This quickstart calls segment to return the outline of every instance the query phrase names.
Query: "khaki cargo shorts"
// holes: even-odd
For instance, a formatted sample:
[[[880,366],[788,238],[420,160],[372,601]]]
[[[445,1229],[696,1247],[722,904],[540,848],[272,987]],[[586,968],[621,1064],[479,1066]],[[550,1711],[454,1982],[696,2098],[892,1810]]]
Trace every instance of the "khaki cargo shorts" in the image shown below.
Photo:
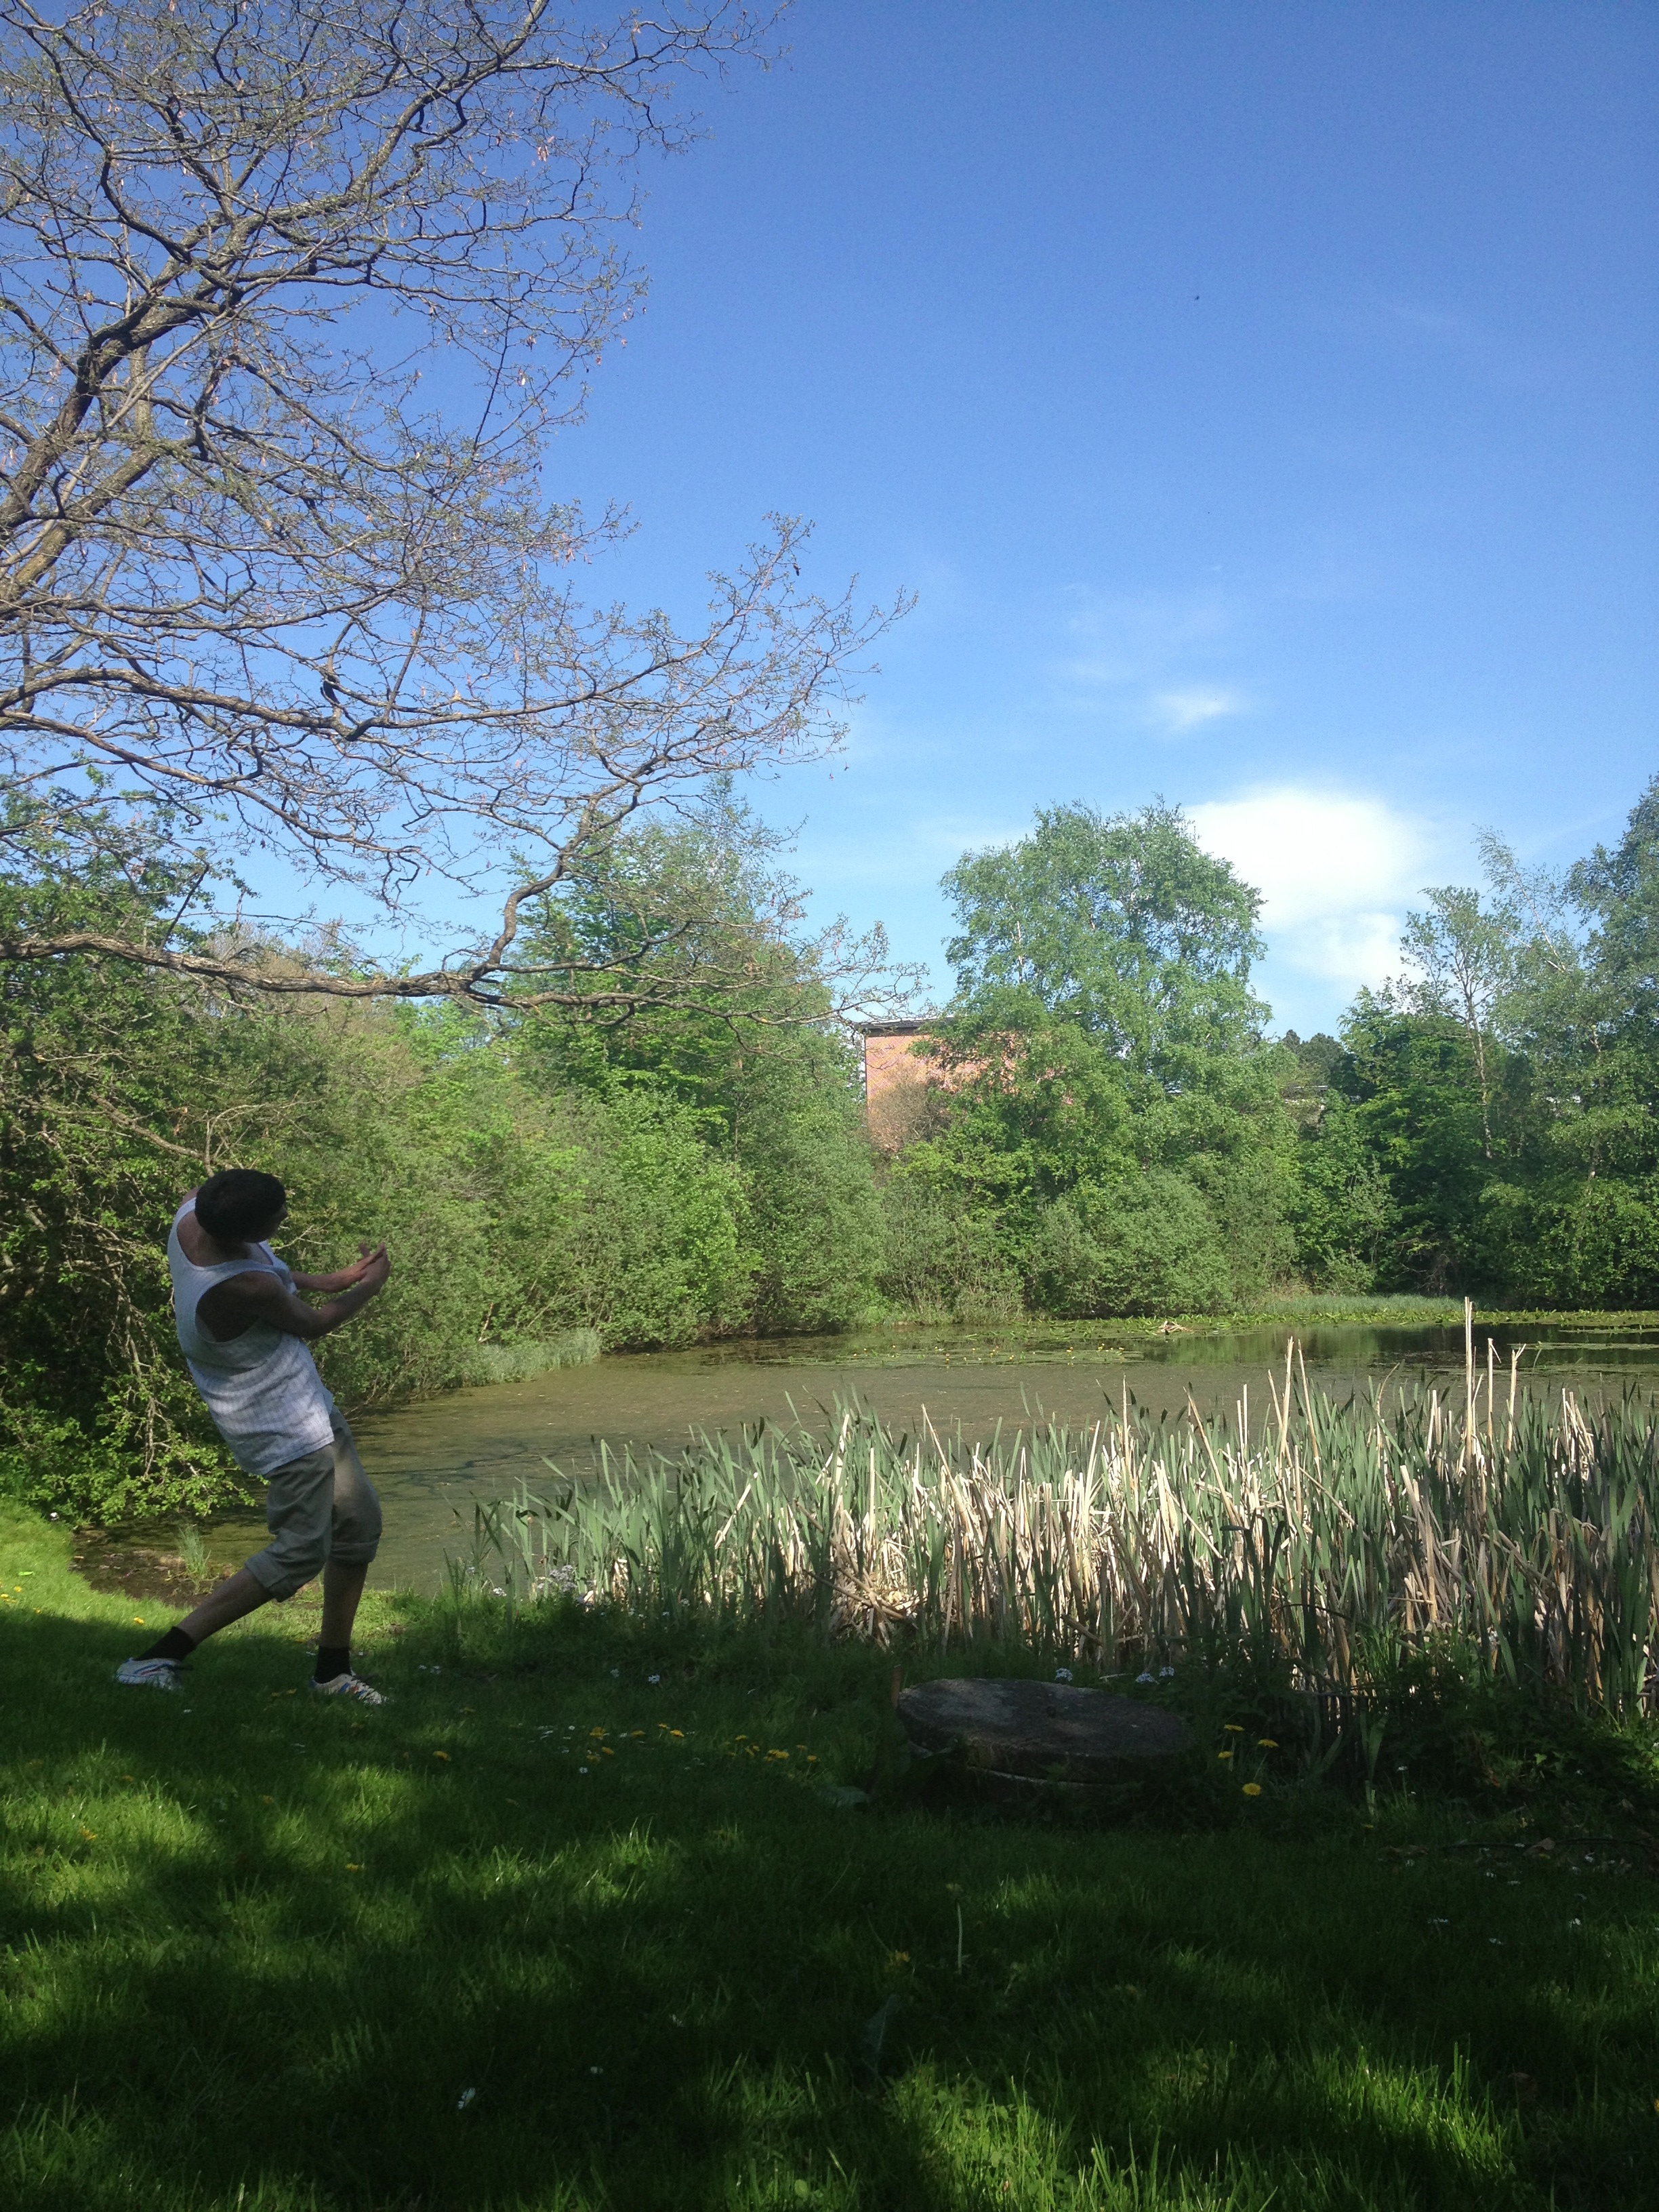
[[[331,1558],[343,1565],[365,1565],[374,1558],[383,1525],[380,1502],[365,1474],[349,1428],[335,1414],[332,1443],[278,1468],[268,1478],[267,1522],[271,1541],[246,1562],[246,1568],[273,1601],[285,1600],[318,1576]]]

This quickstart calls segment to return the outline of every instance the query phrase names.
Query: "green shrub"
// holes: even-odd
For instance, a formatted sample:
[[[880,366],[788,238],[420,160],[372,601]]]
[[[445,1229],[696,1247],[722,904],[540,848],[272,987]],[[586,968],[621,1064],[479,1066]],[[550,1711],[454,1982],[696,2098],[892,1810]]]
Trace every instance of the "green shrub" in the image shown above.
[[[1024,1304],[1018,1273],[1001,1243],[995,1215],[935,1188],[924,1176],[900,1172],[890,1176],[881,1191],[882,1249],[878,1279],[880,1293],[899,1312],[921,1319],[996,1320],[1018,1316]]]
[[[1085,1186],[1045,1208],[1030,1250],[1032,1301],[1045,1311],[1066,1316],[1165,1315],[1225,1308],[1232,1297],[1232,1273],[1228,1253],[1204,1199],[1184,1176],[1155,1168],[1141,1176],[1108,1186]]]
[[[599,1358],[603,1347],[598,1331],[581,1328],[552,1341],[525,1340],[508,1344],[486,1343],[475,1347],[471,1380],[482,1384],[529,1380],[544,1373],[591,1364]]]

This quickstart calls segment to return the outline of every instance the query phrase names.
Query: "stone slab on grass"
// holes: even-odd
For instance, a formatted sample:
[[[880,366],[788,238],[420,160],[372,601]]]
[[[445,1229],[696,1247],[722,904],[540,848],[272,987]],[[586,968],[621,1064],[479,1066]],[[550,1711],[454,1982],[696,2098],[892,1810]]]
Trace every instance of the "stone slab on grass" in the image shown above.
[[[1126,1780],[1185,1750],[1192,1740],[1185,1723],[1171,1713],[1109,1692],[1026,1680],[950,1678],[921,1684],[902,1692],[896,1710],[912,1746],[927,1754],[961,1749],[969,1766],[993,1773],[1042,1781],[1097,1784]]]

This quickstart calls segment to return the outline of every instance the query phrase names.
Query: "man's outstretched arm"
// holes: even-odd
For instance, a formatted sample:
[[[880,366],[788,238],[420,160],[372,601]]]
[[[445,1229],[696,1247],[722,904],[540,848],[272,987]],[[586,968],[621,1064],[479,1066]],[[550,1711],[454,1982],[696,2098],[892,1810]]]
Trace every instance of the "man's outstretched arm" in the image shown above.
[[[286,1288],[276,1275],[261,1267],[240,1273],[215,1286],[203,1299],[197,1310],[214,1336],[227,1341],[259,1320],[282,1331],[307,1340],[323,1337],[349,1320],[385,1285],[389,1275],[389,1260],[383,1246],[349,1273],[356,1276],[349,1287],[313,1307]],[[295,1278],[302,1287],[319,1287],[335,1279]]]

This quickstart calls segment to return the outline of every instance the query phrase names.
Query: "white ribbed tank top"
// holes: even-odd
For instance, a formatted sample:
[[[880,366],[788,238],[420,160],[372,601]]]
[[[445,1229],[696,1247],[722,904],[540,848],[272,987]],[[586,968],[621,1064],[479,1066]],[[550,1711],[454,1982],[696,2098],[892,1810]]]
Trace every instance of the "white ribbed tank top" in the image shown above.
[[[304,1340],[258,1320],[231,1341],[219,1342],[197,1323],[197,1305],[209,1289],[238,1273],[272,1272],[291,1290],[293,1273],[265,1243],[252,1245],[252,1258],[202,1267],[185,1254],[178,1235],[178,1223],[191,1208],[188,1200],[175,1215],[167,1245],[178,1339],[190,1373],[240,1468],[258,1477],[331,1443],[334,1404]]]

